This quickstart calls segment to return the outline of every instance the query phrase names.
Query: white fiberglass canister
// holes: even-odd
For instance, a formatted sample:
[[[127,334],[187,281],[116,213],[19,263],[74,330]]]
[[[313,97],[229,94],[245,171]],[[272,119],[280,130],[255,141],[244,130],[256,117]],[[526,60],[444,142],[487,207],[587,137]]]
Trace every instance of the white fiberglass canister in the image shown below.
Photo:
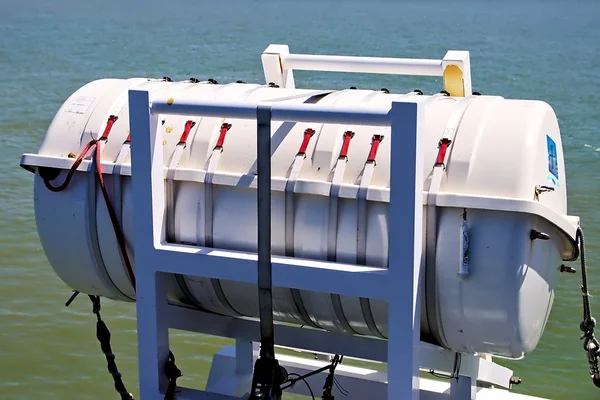
[[[488,96],[449,97],[441,95],[427,97],[423,133],[424,161],[425,271],[421,325],[423,339],[463,353],[487,353],[517,359],[536,348],[551,308],[560,262],[576,257],[573,234],[577,220],[566,216],[566,183],[561,140],[556,115],[547,103]],[[82,292],[123,300],[136,299],[117,248],[114,232],[91,166],[75,173],[66,190],[56,193],[46,189],[44,179],[57,186],[90,138],[109,134],[101,152],[106,185],[129,247],[133,240],[127,92],[132,88],[147,90],[153,95],[227,101],[276,101],[362,106],[388,105],[399,97],[419,95],[360,90],[321,92],[244,84],[219,84],[138,79],[112,80],[93,81],[76,92],[59,110],[48,131],[37,155],[24,155],[23,166],[38,169],[35,177],[35,213],[41,241],[50,263],[65,283]],[[274,254],[383,267],[388,265],[388,219],[390,156],[390,128],[283,122],[272,124],[272,245]],[[254,252],[257,245],[256,192],[250,185],[256,172],[256,121],[206,117],[160,116],[158,131],[163,136],[166,197],[165,223],[169,242]],[[387,337],[387,304],[377,301],[274,287],[275,319],[346,333]],[[212,312],[234,316],[258,317],[257,291],[255,285],[179,276],[172,278],[172,299]],[[438,162],[439,154],[447,151],[445,162]]]

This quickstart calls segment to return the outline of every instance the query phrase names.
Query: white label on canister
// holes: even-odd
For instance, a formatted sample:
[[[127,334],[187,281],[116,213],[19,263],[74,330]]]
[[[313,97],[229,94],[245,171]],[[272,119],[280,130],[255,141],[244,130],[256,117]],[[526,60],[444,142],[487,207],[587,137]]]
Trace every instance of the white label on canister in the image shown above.
[[[91,104],[95,101],[95,97],[83,97],[79,96],[81,97],[76,97],[72,100],[70,105],[66,108],[65,112],[80,114],[85,114],[89,108]]]

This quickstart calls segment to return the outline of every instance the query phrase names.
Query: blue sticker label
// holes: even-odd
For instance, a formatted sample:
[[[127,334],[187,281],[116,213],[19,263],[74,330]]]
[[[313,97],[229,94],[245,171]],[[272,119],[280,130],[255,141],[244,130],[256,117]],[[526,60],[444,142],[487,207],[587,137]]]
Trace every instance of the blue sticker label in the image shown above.
[[[559,179],[558,163],[557,150],[556,145],[553,139],[547,134],[547,139],[548,161],[548,169],[550,173],[554,179],[550,180],[554,181]],[[551,178],[551,176],[548,177]]]

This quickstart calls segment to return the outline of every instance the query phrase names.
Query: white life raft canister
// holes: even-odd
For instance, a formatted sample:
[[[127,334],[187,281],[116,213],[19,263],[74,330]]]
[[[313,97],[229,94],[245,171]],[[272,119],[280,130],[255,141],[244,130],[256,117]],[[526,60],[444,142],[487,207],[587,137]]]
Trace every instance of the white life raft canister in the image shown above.
[[[539,101],[508,100],[497,96],[472,96],[461,98],[436,95],[426,100],[423,135],[425,192],[446,195],[446,206],[425,205],[424,274],[421,323],[423,339],[459,352],[491,354],[516,359],[536,348],[550,311],[561,260],[576,258],[574,239],[577,217],[567,217],[565,170],[558,122],[551,106]],[[129,142],[128,90],[133,88],[175,98],[192,96],[197,99],[265,101],[290,97],[289,102],[381,107],[407,95],[364,90],[343,90],[315,95],[315,91],[246,84],[218,84],[137,79],[107,79],[89,83],[72,95],[58,111],[36,156],[22,159],[25,166],[38,171],[35,176],[35,213],[40,239],[50,264],[67,284],[80,292],[128,301],[136,299],[117,247],[114,232],[93,171],[77,171],[68,187],[59,193],[47,190],[42,175],[56,185],[63,181],[72,161],[91,138],[109,134],[101,152],[106,185],[133,259],[132,242],[133,234]],[[388,223],[390,160],[390,128],[310,123],[273,122],[272,247],[274,254],[383,267],[388,263]],[[163,137],[166,189],[166,240],[176,243],[255,252],[257,245],[256,191],[248,185],[256,173],[256,122],[251,120],[167,115],[159,117],[158,133]],[[352,334],[387,337],[387,304],[381,301],[274,287],[274,319]],[[259,313],[256,285],[177,275],[171,282],[171,299],[221,315],[257,317]],[[433,176],[441,146],[447,151],[442,180]],[[468,233],[468,263],[463,261]],[[473,199],[469,208],[460,202],[466,198]]]

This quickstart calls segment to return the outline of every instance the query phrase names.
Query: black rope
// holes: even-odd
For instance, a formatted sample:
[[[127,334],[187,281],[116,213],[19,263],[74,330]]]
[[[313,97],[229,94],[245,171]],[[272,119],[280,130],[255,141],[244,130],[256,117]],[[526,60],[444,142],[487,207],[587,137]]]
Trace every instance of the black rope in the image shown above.
[[[115,360],[115,356],[112,352],[110,342],[111,334],[103,320],[101,319],[100,310],[101,308],[99,296],[88,295],[93,305],[93,312],[97,317],[97,331],[96,335],[101,345],[101,348],[106,357],[108,370],[114,379],[116,391],[121,395],[121,400],[134,400],[132,394],[127,391],[122,380],[122,376],[119,372]],[[169,355],[164,367],[164,372],[169,380],[169,383],[165,395],[164,400],[175,400],[176,384],[177,379],[182,376],[182,372],[178,368],[175,363],[175,357],[170,350]],[[68,307],[81,292],[75,290],[72,295],[65,304]]]
[[[599,365],[600,351],[600,343],[595,336],[595,332],[596,321],[591,314],[591,307],[590,303],[587,276],[587,266],[585,254],[585,242],[582,229],[578,226],[576,236],[577,243],[579,247],[582,279],[582,283],[581,287],[583,304],[583,320],[580,324],[580,328],[583,333],[581,339],[584,340],[583,347],[587,355],[590,371],[590,375],[594,385],[600,388],[600,369]]]
[[[169,350],[169,356],[164,368],[165,375],[168,377],[169,381],[168,387],[163,400],[174,400],[176,391],[176,382],[178,378],[182,376],[182,372],[178,368],[175,363],[175,358],[172,352]]]
[[[108,328],[102,319],[100,313],[101,306],[100,303],[100,297],[98,296],[88,295],[93,305],[93,313],[97,316],[96,331],[96,335],[107,361],[107,369],[112,376],[114,381],[114,386],[116,390],[120,395],[122,400],[134,400],[132,394],[128,392],[122,380],[122,376],[119,372],[115,360],[115,356],[112,352],[110,341],[111,335]]]

